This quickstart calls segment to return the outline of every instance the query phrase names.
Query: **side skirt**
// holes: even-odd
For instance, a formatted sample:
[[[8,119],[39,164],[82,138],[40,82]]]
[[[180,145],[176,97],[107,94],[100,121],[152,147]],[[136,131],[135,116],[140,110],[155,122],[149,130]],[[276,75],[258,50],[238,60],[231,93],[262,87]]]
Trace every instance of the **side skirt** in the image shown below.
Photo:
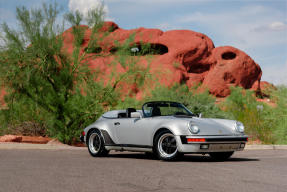
[[[134,145],[130,145],[126,144],[124,145],[105,145],[105,148],[108,150],[126,151],[143,152],[152,152],[152,147],[150,146]]]
[[[101,130],[103,136],[105,141],[105,148],[108,150],[126,151],[144,152],[152,152],[152,146],[141,145],[125,144],[115,144],[115,143],[112,139],[109,134],[106,130]]]

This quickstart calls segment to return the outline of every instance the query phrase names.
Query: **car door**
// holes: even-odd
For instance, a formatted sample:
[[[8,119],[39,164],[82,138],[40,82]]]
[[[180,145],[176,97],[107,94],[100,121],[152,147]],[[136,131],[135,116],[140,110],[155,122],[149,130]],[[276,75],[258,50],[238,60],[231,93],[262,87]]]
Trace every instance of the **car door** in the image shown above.
[[[122,144],[141,147],[142,146],[150,146],[152,134],[149,127],[145,126],[148,122],[148,118],[122,118],[124,119],[119,119],[119,121],[115,122],[115,128],[117,133],[117,137],[119,140],[120,144]]]

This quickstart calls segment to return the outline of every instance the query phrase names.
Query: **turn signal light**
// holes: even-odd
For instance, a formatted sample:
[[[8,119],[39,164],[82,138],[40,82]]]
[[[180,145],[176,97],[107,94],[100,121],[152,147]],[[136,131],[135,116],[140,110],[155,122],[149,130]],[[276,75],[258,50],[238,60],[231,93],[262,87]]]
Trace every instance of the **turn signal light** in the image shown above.
[[[187,142],[189,143],[196,142],[206,142],[205,138],[187,138]]]
[[[82,134],[82,136],[85,136],[85,131],[83,131]]]

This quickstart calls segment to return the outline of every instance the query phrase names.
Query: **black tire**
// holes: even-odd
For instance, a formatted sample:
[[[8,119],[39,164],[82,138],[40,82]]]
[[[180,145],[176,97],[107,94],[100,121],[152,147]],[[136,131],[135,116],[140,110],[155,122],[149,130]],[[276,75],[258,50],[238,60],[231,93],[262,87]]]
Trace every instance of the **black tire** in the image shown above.
[[[155,136],[154,143],[154,152],[158,158],[158,159],[168,161],[175,160],[182,155],[178,152],[177,145],[174,135],[169,131],[167,130],[163,130],[165,131],[162,131],[158,134]]]
[[[95,129],[89,133],[87,142],[88,150],[91,156],[95,157],[99,157],[106,156],[109,152],[109,151],[105,149],[104,142],[104,140],[99,130]]]
[[[209,153],[210,157],[214,160],[219,161],[223,161],[228,159],[232,156],[234,152],[211,152],[213,153]]]

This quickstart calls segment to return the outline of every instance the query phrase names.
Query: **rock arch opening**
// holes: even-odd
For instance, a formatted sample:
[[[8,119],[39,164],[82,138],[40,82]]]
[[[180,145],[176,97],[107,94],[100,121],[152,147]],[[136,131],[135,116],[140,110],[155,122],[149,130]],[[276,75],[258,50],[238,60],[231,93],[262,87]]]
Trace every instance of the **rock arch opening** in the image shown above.
[[[222,59],[227,60],[231,60],[235,59],[237,55],[235,54],[237,53],[232,52],[228,51],[230,52],[226,52],[222,54]]]
[[[102,48],[100,47],[91,47],[89,48],[87,47],[83,50],[87,53],[101,53],[102,52]]]
[[[163,55],[167,53],[168,53],[168,47],[164,45],[160,44],[136,44],[126,48],[120,47],[114,47],[110,49],[110,51],[113,55],[114,54],[121,50],[124,53],[131,56],[137,56],[154,55]]]

